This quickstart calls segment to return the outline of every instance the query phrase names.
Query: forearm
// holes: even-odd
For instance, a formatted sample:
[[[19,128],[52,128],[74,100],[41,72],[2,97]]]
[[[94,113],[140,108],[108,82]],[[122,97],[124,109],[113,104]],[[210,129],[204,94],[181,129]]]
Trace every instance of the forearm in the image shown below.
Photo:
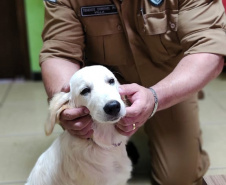
[[[210,81],[219,75],[222,69],[224,64],[223,57],[218,55],[203,53],[188,55],[182,59],[178,65],[171,74],[170,74],[160,82],[153,86],[158,96],[159,102],[158,110],[162,110],[174,105],[184,100],[193,94],[201,89]]]
[[[49,59],[43,62],[41,65],[42,76],[44,84],[48,97],[50,98],[56,93],[61,91],[62,87],[65,87],[63,86],[68,85],[71,77],[76,71],[80,69],[80,64],[75,62],[76,63],[71,62],[58,58],[51,58],[53,59]]]

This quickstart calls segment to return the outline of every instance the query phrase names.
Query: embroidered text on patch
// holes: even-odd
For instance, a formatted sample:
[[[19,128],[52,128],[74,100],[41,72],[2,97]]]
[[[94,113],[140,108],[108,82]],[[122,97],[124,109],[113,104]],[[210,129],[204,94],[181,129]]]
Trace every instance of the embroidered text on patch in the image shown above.
[[[118,14],[117,9],[115,5],[100,5],[98,6],[91,6],[81,7],[81,16],[85,17],[86,16],[94,16],[107,15]]]
[[[44,0],[44,1],[56,3],[58,1],[56,0]]]

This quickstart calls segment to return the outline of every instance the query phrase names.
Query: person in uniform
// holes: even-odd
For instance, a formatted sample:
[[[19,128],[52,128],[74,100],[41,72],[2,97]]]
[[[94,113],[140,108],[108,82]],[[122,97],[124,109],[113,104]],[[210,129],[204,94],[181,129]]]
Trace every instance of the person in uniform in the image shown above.
[[[201,185],[203,176],[209,167],[209,159],[207,154],[202,148],[202,141],[198,115],[197,92],[201,89],[211,80],[220,74],[224,64],[224,57],[226,53],[226,21],[224,9],[221,0],[107,0],[45,0],[45,23],[42,37],[44,43],[40,55],[40,62],[44,84],[49,98],[59,91],[68,91],[68,84],[71,76],[83,66],[98,64],[107,66],[116,73],[124,84],[120,86],[120,93],[127,96],[131,103],[127,110],[126,116],[116,125],[116,129],[123,135],[132,136],[143,124],[149,139],[149,143],[151,159],[151,175],[154,185]],[[90,138],[93,132],[91,128],[92,120],[86,107],[67,109],[61,114],[61,125],[71,133],[83,138]]]

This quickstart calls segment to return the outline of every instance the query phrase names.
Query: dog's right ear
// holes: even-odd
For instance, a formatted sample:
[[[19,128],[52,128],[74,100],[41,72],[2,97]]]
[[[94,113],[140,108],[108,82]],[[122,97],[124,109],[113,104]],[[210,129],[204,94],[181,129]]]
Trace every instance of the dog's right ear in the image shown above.
[[[49,113],[47,121],[45,125],[45,132],[47,136],[51,134],[56,123],[59,123],[59,118],[60,114],[63,110],[68,108],[70,107],[69,104],[70,93],[61,92],[56,94],[55,94],[51,101],[50,102],[49,109]]]

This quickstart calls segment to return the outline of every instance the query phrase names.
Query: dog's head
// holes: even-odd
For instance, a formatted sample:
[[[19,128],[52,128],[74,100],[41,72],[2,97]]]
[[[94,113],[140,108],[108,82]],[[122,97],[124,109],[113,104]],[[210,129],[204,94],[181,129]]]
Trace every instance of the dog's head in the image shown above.
[[[102,66],[89,66],[91,67],[86,67],[79,71],[75,73],[70,82],[70,103],[75,107],[85,106],[89,109],[91,117],[96,121],[100,123],[114,123],[120,120],[125,114],[125,106],[118,91],[119,84],[113,73],[106,68]]]
[[[102,66],[91,66],[89,67],[85,67],[76,72],[72,77],[70,81],[70,93],[60,93],[55,96],[54,97],[50,104],[50,118],[46,126],[46,134],[49,135],[52,131],[55,124],[58,121],[60,113],[67,107],[79,107],[84,106],[88,108],[91,116],[93,120],[99,123],[115,123],[119,121],[126,114],[125,105],[118,91],[119,84],[113,73],[106,68]]]

